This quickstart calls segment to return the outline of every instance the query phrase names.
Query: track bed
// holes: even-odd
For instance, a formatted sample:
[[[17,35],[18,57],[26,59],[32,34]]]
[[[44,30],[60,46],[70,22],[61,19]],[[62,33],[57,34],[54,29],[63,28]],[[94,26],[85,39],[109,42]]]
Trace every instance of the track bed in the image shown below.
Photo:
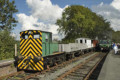
[[[79,57],[77,57],[68,61],[66,61],[61,64],[56,64],[55,66],[51,67],[48,66],[46,70],[40,72],[30,73],[26,73],[22,71],[20,72],[9,75],[2,77],[4,80],[81,80],[86,77],[95,65],[105,54],[96,52],[90,52],[92,53],[88,53],[83,55]],[[67,72],[67,76],[66,74]],[[79,66],[81,67],[78,67]]]
[[[88,80],[90,76],[94,70],[95,68],[96,70],[96,68],[99,63],[103,58],[105,55],[104,53],[101,53],[94,55],[86,60],[80,64],[74,67],[68,71],[63,74],[59,76],[58,77],[56,80]]]

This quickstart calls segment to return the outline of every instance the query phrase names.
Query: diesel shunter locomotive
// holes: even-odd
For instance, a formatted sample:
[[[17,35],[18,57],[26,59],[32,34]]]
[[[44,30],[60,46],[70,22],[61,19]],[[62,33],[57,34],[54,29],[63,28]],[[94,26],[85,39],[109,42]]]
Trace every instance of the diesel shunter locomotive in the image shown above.
[[[21,70],[26,70],[41,71],[47,68],[48,64],[49,66],[53,66],[57,64],[55,63],[59,64],[64,61],[68,60],[72,58],[88,52],[93,51],[95,46],[92,45],[94,45],[91,39],[85,38],[79,38],[75,40],[75,43],[63,44],[53,43],[52,40],[52,34],[51,32],[47,32],[38,30],[28,30],[20,32],[20,56],[16,56],[15,59],[15,60],[17,63],[17,68]]]
[[[105,52],[109,52],[112,46],[112,42],[109,40],[100,40],[99,43],[100,50]]]
[[[18,69],[22,69],[31,70],[39,71],[44,70],[44,58],[42,57],[47,56],[53,53],[54,52],[58,51],[58,44],[56,43],[52,43],[52,33],[43,31],[33,30],[28,30],[26,31],[20,32],[20,53],[22,55],[17,57],[18,64],[17,62],[18,66],[17,64]]]

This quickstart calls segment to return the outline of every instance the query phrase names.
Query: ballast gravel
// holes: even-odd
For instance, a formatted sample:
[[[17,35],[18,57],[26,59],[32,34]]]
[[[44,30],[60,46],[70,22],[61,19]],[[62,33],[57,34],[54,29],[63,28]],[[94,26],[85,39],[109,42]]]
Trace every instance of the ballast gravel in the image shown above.
[[[38,80],[54,80],[59,76],[68,71],[74,67],[85,61],[87,59],[91,57],[96,54],[98,53],[93,53],[95,54],[92,54],[86,57],[82,58],[75,62],[71,63],[64,67],[56,71],[53,71],[53,73],[49,73],[49,72],[45,74],[41,75],[39,75],[36,77],[40,79]]]

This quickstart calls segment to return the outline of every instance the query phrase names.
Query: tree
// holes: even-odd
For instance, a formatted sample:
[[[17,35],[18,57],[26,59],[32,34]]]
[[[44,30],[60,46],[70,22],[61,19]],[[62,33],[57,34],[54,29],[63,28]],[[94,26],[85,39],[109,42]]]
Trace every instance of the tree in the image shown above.
[[[68,6],[70,7],[66,8],[62,15],[62,18],[57,20],[56,24],[60,26],[59,27],[58,31],[60,32],[64,32],[65,34],[65,38],[62,40],[68,40],[68,42],[74,42],[74,39],[80,37],[87,37],[89,36],[85,33],[88,33],[93,30],[93,29],[95,26],[95,21],[92,20],[93,16],[91,15],[93,14],[90,9],[86,8],[82,6],[76,5],[71,5],[73,6]]]
[[[106,36],[107,39],[111,39],[111,37],[113,30],[110,26],[110,22],[104,19],[102,16],[98,15],[94,15],[94,20],[96,21],[96,25],[93,30],[93,34],[92,32],[93,36],[92,38],[95,39],[93,38],[98,37],[98,39],[105,39]]]
[[[14,6],[15,1],[14,0],[10,2],[9,0],[0,0],[0,30],[5,30],[9,31],[13,29],[16,25],[17,21],[16,20],[13,16],[14,12],[15,13],[19,11],[17,10],[15,4]]]
[[[109,37],[108,36],[109,32],[112,31],[112,28],[110,28],[110,23],[101,16],[96,14],[96,13],[93,12],[88,8],[78,5],[74,5],[70,6],[64,10],[64,12],[62,14],[62,18],[57,20],[56,24],[60,27],[58,29],[59,33],[63,33],[65,34],[65,38],[61,41],[66,42],[74,42],[75,39],[81,37],[85,37],[95,39],[96,37],[103,38],[105,36]]]
[[[120,43],[120,36],[119,38],[120,34],[120,31],[114,31],[112,34],[112,41],[116,43]]]
[[[14,44],[16,43],[15,38],[10,35],[12,30],[16,25],[17,21],[16,20],[13,16],[14,12],[15,13],[19,11],[17,10],[15,4],[14,6],[15,1],[13,0],[14,1],[4,0],[0,0],[0,61],[1,59],[12,58],[14,55]]]
[[[14,37],[10,36],[10,32],[9,32],[5,30],[4,31],[0,31],[0,61],[1,59],[12,58],[14,54],[14,47],[15,41]]]

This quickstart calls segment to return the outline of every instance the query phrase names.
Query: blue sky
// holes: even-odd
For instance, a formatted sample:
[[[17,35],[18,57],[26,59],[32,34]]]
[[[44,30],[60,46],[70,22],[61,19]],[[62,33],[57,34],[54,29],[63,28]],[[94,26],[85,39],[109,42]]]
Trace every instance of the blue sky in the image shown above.
[[[103,2],[107,4],[111,3],[113,1],[111,0],[52,0],[50,1],[54,4],[56,4],[63,8],[64,7],[67,5],[74,5],[72,4],[79,5],[85,5],[87,7],[91,8],[91,6],[101,4],[99,3]],[[25,13],[29,15],[29,12],[30,8],[28,8],[28,6],[26,2],[26,0],[17,0],[15,1],[15,5],[16,5],[18,10],[19,10],[20,13]]]
[[[67,5],[77,4],[78,5],[84,5],[90,8],[92,5],[97,5],[101,3],[102,2],[103,2],[107,4],[111,3],[113,1],[111,0],[52,0],[50,1],[54,4],[60,5],[58,6],[63,7]],[[15,5],[16,3],[18,10],[19,8],[19,12],[23,12],[28,13],[29,11],[28,7],[26,3],[26,0],[16,0],[16,1]]]
[[[49,22],[49,18],[48,18],[44,20],[43,18],[37,18],[35,17],[37,16],[32,16],[36,13],[33,12],[36,5],[32,5],[31,3],[28,3],[31,1],[33,0],[15,0],[15,5],[16,5],[18,10],[20,11],[18,12],[14,15],[15,17],[19,22],[16,27],[13,31],[17,36],[17,39],[19,39],[19,33],[22,29],[23,31],[22,26],[24,26],[24,22],[19,21],[22,19],[24,20],[26,18],[20,18],[15,15],[19,14],[23,14],[21,15],[28,18],[27,20],[31,19],[32,18],[34,20],[36,20],[36,23],[42,25],[40,24],[45,25],[47,24],[45,24],[45,20],[46,20]],[[56,5],[60,7],[58,8],[57,9],[61,10],[67,5],[74,5],[72,4],[77,5],[84,5],[84,6],[89,8],[95,12],[102,15],[102,16],[106,16],[103,14],[105,11],[107,11],[106,14],[108,11],[106,10],[105,9],[104,12],[100,12],[99,9],[101,8],[102,10],[104,6],[104,8],[109,7],[110,7],[110,4],[115,1],[117,0],[50,0],[52,1],[48,1],[52,3],[52,6],[54,6],[56,10],[56,8],[54,5]],[[50,22],[51,23],[46,25],[52,25],[54,24]],[[40,17],[43,15],[38,15],[37,17]],[[39,21],[43,22],[43,24],[39,22]],[[41,8],[40,6],[38,10]],[[29,2],[27,2],[25,1],[29,1]],[[101,4],[102,6],[99,5]],[[50,17],[49,15],[48,17]],[[56,20],[55,18],[54,20]]]
[[[80,5],[84,5],[90,8],[92,5],[97,5],[101,3],[102,2],[109,4],[112,0],[58,0],[60,1],[56,0],[50,0],[54,3],[52,4],[57,4],[61,6],[62,7],[64,7],[66,5],[70,5],[74,4],[77,5],[75,4]]]

